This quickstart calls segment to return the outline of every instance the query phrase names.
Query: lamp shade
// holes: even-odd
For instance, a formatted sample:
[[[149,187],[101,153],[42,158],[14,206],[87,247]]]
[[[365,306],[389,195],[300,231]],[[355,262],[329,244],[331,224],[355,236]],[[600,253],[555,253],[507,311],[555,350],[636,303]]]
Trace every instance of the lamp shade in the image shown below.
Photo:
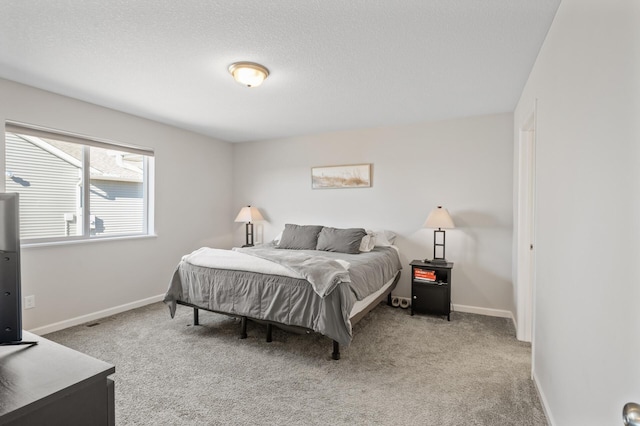
[[[448,229],[455,228],[454,223],[447,209],[442,207],[443,206],[439,206],[431,211],[425,222],[424,227],[427,228]]]
[[[246,206],[241,209],[234,222],[245,222],[249,223],[258,220],[264,220],[264,219],[260,212],[256,207]]]

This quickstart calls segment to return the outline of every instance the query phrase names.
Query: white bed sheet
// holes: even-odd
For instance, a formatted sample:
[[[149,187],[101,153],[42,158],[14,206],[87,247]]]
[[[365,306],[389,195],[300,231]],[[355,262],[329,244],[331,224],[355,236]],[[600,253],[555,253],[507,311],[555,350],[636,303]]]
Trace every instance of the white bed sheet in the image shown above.
[[[392,286],[397,276],[396,275],[377,291],[369,295],[363,299],[355,302],[350,314],[349,318],[352,319],[356,315],[362,311],[374,301],[378,297],[388,289],[388,288]]]

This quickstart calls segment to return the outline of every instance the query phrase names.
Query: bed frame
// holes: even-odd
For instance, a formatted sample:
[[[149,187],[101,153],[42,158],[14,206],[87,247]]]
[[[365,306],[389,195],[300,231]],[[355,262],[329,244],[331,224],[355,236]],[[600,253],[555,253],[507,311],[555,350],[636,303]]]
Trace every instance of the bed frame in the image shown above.
[[[193,307],[193,322],[194,326],[199,326],[199,310],[203,310],[241,319],[241,328],[240,339],[247,339],[247,320],[250,319],[262,323],[266,323],[267,327],[266,334],[266,342],[272,342],[272,331],[273,325],[280,326],[284,326],[285,329],[296,330],[303,332],[316,332],[307,328],[298,326],[284,325],[277,322],[236,315],[225,312],[205,308],[189,303],[177,300],[176,303],[184,306]],[[362,310],[351,318],[351,324],[354,325],[386,298],[388,306],[391,306],[391,293],[395,288],[402,272],[398,271],[394,280],[387,290],[382,293]],[[340,356],[339,343],[333,340],[333,350],[331,356],[332,360],[339,360]]]

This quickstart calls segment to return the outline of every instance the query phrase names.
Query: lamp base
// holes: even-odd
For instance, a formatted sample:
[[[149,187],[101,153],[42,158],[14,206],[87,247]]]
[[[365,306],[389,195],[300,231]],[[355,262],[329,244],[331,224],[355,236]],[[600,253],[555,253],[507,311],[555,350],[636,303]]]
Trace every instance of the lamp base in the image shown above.
[[[445,259],[425,259],[424,262],[425,263],[439,264],[444,265],[448,263],[449,262]]]

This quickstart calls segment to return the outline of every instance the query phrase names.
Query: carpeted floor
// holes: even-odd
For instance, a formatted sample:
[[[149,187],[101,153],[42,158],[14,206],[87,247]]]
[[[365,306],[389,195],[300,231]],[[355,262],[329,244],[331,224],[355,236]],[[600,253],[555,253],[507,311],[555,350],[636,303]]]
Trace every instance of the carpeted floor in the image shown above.
[[[451,323],[439,318],[420,315],[410,316],[408,311],[381,304],[354,327],[354,340],[350,348],[342,348],[340,361],[330,360],[331,340],[315,334],[303,335],[287,333],[274,327],[273,343],[264,342],[266,326],[249,322],[247,340],[238,340],[240,321],[221,315],[200,311],[201,326],[192,326],[192,309],[179,306],[176,318],[171,320],[166,305],[158,303],[93,322],[50,334],[47,338],[116,365],[116,425],[409,425],[547,425],[546,421],[530,375],[530,345],[517,341],[510,320],[463,313],[452,313]]]

